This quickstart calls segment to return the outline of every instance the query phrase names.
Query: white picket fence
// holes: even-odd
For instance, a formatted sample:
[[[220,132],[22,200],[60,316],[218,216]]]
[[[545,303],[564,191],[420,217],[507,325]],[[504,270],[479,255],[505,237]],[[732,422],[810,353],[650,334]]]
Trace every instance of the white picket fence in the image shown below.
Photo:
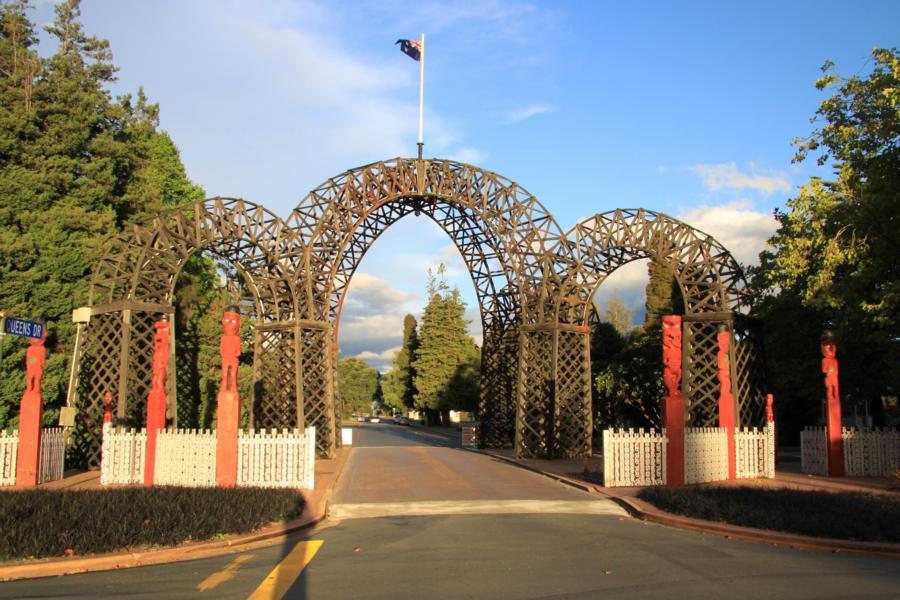
[[[10,433],[0,430],[0,486],[14,485],[16,474],[16,466],[18,443],[18,433],[14,432]]]
[[[828,472],[827,461],[827,440],[825,427],[806,427],[801,433],[801,472],[814,475],[827,476]]]
[[[65,448],[65,435],[62,427],[42,429],[40,452],[39,483],[44,483],[61,479],[63,478],[64,470]]]
[[[303,432],[297,429],[278,432],[274,429],[267,433],[265,429],[258,431],[239,432],[238,486],[248,486],[314,489],[315,433],[315,427],[309,427]]]
[[[39,464],[39,475],[38,484],[62,479],[64,471],[65,447],[65,438],[63,428],[42,428]],[[16,481],[16,464],[18,453],[18,432],[13,432],[8,434],[4,431],[0,431],[0,486],[14,485]]]
[[[888,429],[862,430],[853,428],[842,430],[845,474],[849,476],[892,476],[900,471],[900,431]]]
[[[685,428],[685,483],[690,484],[724,480],[728,478],[727,428],[703,427],[702,428]]]
[[[169,485],[191,487],[212,487],[216,485],[216,430],[180,429],[166,429],[158,432],[154,473],[154,484],[159,485]]]
[[[748,429],[744,428],[735,431],[736,479],[757,478],[761,477],[768,478],[775,478],[775,450],[774,423],[769,423],[761,430],[756,428]]]
[[[629,429],[614,430],[603,430],[604,466],[604,487],[625,486],[639,486],[662,485],[666,482],[666,449],[667,441],[664,428],[661,432]]]
[[[844,466],[845,476],[892,476],[900,470],[900,431],[889,429],[861,430],[854,428],[842,428]],[[823,476],[828,476],[827,459],[827,436],[825,427],[806,427],[801,433],[801,472]]]
[[[127,429],[113,426],[107,422],[103,427],[103,432],[101,466],[101,484],[141,484],[144,480],[144,470],[146,446],[146,429]]]
[[[303,431],[239,431],[238,447],[239,451],[237,480],[239,486],[300,488],[314,489],[315,443],[315,428],[311,427]],[[158,432],[154,477],[155,484],[197,487],[216,486],[216,430],[195,430],[169,429]],[[143,484],[147,434],[145,430],[114,428],[108,424],[103,429],[101,484]]]

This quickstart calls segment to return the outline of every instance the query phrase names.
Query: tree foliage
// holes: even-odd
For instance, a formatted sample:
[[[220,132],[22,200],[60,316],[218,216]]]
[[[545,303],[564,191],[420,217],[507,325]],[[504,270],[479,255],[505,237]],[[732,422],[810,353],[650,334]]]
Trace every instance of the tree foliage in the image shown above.
[[[56,7],[56,19],[47,29],[56,51],[44,59],[37,52],[38,36],[28,16],[29,2],[19,0],[0,4],[0,188],[0,307],[9,315],[48,321],[48,359],[44,375],[45,422],[52,425],[65,396],[75,329],[70,318],[72,308],[85,304],[91,270],[109,238],[133,222],[140,222],[159,209],[183,204],[203,197],[203,191],[187,179],[176,148],[167,134],[158,130],[158,106],[149,103],[143,92],[114,101],[107,88],[116,75],[108,42],[87,34],[80,23],[79,0],[67,0]],[[23,391],[22,374],[26,344],[7,337],[0,372],[0,428],[14,425],[19,399]]]
[[[818,165],[832,164],[833,179],[812,177],[787,204],[787,210],[775,212],[780,227],[768,243],[772,249],[761,254],[761,267],[754,272],[754,285],[764,297],[758,312],[768,321],[779,321],[783,313],[791,314],[794,325],[780,329],[767,326],[767,347],[775,390],[784,410],[808,416],[817,413],[822,386],[798,390],[792,375],[810,367],[818,358],[818,335],[825,326],[836,330],[841,351],[842,398],[851,405],[869,404],[879,422],[882,398],[896,398],[900,375],[900,327],[900,200],[900,59],[896,50],[874,49],[869,73],[842,79],[828,61],[815,87],[832,94],[822,102],[812,122],[817,126],[808,137],[795,139],[797,163],[815,156]]]
[[[418,347],[413,360],[415,396],[415,407],[426,411],[432,421],[437,418],[437,413],[456,409],[471,410],[477,402],[480,359],[477,347],[467,332],[467,322],[464,317],[466,305],[461,299],[458,289],[449,287],[443,279],[444,268],[442,264],[436,273],[429,271],[428,295],[429,301],[425,308],[418,336]]]
[[[338,368],[340,402],[343,407],[343,418],[349,417],[353,414],[369,414],[372,410],[372,404],[376,397],[376,392],[378,388],[378,371],[359,358],[353,357],[339,359]]]

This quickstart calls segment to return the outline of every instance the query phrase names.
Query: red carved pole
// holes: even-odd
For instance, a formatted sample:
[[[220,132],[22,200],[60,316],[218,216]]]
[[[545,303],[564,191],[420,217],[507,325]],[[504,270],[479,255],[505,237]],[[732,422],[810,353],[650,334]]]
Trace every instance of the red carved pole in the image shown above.
[[[821,350],[823,357],[821,365],[821,369],[824,375],[824,383],[826,390],[826,424],[828,472],[830,476],[844,476],[842,434],[842,423],[839,384],[839,376],[838,361],[836,357],[837,349],[835,338],[831,332],[826,331],[821,338]]]
[[[717,359],[718,378],[720,386],[718,409],[719,407],[719,426],[726,429],[728,462],[728,479],[736,479],[736,454],[734,434],[735,430],[735,408],[732,390],[729,351],[731,340],[731,335],[727,328],[722,325],[717,335],[718,348]]]
[[[233,306],[226,308],[222,322],[224,334],[220,341],[220,353],[222,361],[222,383],[218,394],[217,417],[217,447],[216,482],[218,487],[235,487],[237,482],[238,434],[240,411],[240,401],[237,385],[238,363],[241,350],[241,343],[239,335],[241,320],[238,307]]]
[[[668,446],[666,460],[666,475],[667,485],[676,486],[684,484],[684,461],[685,423],[684,404],[680,385],[682,374],[682,333],[680,316],[663,316],[662,321],[664,377],[666,393],[663,409]]]
[[[26,354],[26,390],[21,398],[18,435],[18,444],[15,487],[34,487],[38,484],[42,417],[42,405],[41,380],[46,359],[46,350],[44,346],[46,329],[40,339],[29,339],[30,346]]]
[[[112,402],[113,400],[112,395],[108,390],[104,396],[104,404],[105,408],[103,422],[104,425],[112,422]]]
[[[152,381],[147,403],[145,468],[144,485],[153,485],[154,481],[157,440],[159,430],[165,428],[167,399],[166,386],[166,380],[169,352],[169,323],[165,321],[159,321],[154,324],[156,332],[154,336],[154,352],[152,366]]]
[[[774,443],[774,457],[777,464],[777,432],[775,428],[774,409],[774,398],[773,394],[767,394],[766,399],[766,418],[767,424],[772,424]]]

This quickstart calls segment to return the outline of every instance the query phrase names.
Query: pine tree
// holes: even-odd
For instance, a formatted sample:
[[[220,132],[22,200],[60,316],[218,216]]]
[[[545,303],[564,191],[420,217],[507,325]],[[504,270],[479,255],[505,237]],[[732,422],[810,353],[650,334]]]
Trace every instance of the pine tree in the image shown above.
[[[649,281],[646,287],[645,316],[644,329],[661,327],[661,320],[663,316],[675,314],[680,315],[684,313],[683,299],[672,267],[662,262],[651,259],[648,263],[648,269]]]
[[[477,385],[476,372],[477,356],[475,347],[467,331],[467,322],[464,317],[466,305],[461,299],[457,288],[450,289],[443,279],[444,268],[442,264],[435,274],[429,270],[428,296],[429,300],[423,315],[418,339],[419,345],[412,366],[414,370],[415,406],[426,411],[430,422],[435,422],[439,414],[472,403],[472,393],[466,390]]]

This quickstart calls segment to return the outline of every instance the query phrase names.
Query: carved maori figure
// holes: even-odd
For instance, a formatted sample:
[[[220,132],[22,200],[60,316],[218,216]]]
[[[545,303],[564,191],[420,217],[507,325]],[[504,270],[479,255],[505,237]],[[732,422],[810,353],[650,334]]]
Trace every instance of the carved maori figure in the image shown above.
[[[230,306],[225,309],[222,321],[224,334],[220,341],[220,353],[222,361],[222,379],[221,390],[228,391],[237,391],[237,379],[238,363],[241,352],[241,341],[239,335],[241,319],[238,307]]]
[[[673,397],[681,393],[680,384],[682,373],[681,323],[679,319],[675,320],[669,317],[663,317],[662,323],[663,345],[664,379],[664,383],[668,397]]]
[[[154,324],[156,332],[154,336],[154,351],[152,367],[152,373],[151,394],[158,393],[165,395],[165,388],[166,378],[169,356],[169,323],[166,321],[159,321]]]
[[[824,376],[824,383],[826,390],[826,398],[829,404],[833,402],[839,402],[840,398],[839,389],[839,372],[838,361],[836,357],[837,350],[835,338],[827,332],[821,340],[821,350],[823,357],[821,364],[821,369]]]
[[[41,380],[43,373],[43,368],[46,362],[45,335],[40,338],[31,338],[29,341],[30,345],[26,354],[26,393],[30,392],[34,392],[40,395],[41,389]]]

